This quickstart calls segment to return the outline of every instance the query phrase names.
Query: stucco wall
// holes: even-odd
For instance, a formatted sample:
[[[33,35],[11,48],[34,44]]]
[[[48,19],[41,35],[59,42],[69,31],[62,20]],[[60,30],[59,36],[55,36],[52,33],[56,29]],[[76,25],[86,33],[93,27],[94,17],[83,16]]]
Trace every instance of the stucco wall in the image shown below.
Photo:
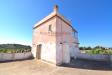
[[[27,59],[32,57],[32,53],[31,52],[27,52],[25,53],[0,53],[0,61],[3,61],[14,60]]]
[[[52,62],[57,64],[68,63],[70,62],[70,57],[75,57],[78,51],[78,45],[75,43],[78,43],[78,39],[77,38],[73,36],[73,29],[65,22],[57,16],[54,17],[46,22],[43,23],[39,26],[33,30],[33,37],[32,52],[35,58],[36,58],[37,46],[37,45],[41,44],[42,45],[41,52],[41,59],[44,60]],[[49,32],[48,29],[49,29],[49,25],[52,25],[52,31]]]
[[[44,60],[54,63],[56,63],[56,47],[55,49],[56,44],[53,42],[54,43],[50,42],[48,43],[43,43],[42,46],[41,59]]]
[[[56,51],[57,58],[56,56],[57,62],[58,63],[69,63],[70,61],[70,57],[76,57],[77,52],[79,52],[78,45],[73,42],[79,43],[78,42],[78,37],[77,39],[74,35],[73,37],[73,33],[74,31],[73,30],[68,24],[58,17],[56,17],[56,47],[57,53]]]
[[[85,59],[90,60],[103,61],[109,61],[111,57],[111,55],[104,55],[100,54],[92,55],[83,53],[79,53],[78,55],[77,53],[77,58]]]
[[[32,52],[34,56],[35,57],[36,57],[37,45],[41,44],[42,45],[41,52],[41,59],[44,60],[54,63],[56,63],[56,39],[55,35],[56,29],[56,18],[53,18],[48,21],[44,23],[39,27],[33,30],[33,39]],[[52,31],[49,31],[49,25],[53,25],[51,27]]]

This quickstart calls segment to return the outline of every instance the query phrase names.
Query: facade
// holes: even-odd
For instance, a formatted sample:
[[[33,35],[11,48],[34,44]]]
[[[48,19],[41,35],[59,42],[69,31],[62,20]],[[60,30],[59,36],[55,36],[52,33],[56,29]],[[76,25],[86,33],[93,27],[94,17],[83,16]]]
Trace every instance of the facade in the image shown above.
[[[79,51],[78,44],[78,40],[77,33],[78,33],[72,26],[70,22],[61,15],[58,12],[58,6],[55,6],[54,9],[54,11],[49,15],[34,25],[33,30],[33,35],[32,48],[32,52],[33,56],[37,59],[40,59],[48,62],[53,63],[57,65],[59,65],[63,63],[70,63],[70,59],[72,58],[76,58]]]

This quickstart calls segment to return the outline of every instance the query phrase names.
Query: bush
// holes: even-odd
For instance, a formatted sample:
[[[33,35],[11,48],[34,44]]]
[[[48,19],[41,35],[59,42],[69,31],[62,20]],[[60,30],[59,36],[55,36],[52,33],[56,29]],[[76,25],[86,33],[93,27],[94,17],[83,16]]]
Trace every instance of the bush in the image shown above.
[[[22,45],[18,44],[0,44],[0,53],[17,53],[30,52],[31,51],[31,47],[29,46]]]
[[[97,50],[93,49],[95,50],[87,50],[86,53],[89,54],[112,54],[112,50],[107,50],[95,49]]]
[[[29,52],[32,50],[30,49],[0,49],[0,53],[18,53]]]

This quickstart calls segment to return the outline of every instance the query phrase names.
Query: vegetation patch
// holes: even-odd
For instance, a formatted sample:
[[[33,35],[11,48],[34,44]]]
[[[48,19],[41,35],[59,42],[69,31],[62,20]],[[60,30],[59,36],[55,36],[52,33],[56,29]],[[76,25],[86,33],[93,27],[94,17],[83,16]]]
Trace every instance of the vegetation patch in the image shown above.
[[[80,47],[81,52],[89,54],[103,54],[106,55],[104,54],[108,55],[112,54],[112,48],[106,48],[101,46],[97,46],[93,48],[89,47]]]
[[[30,52],[31,51],[31,47],[29,46],[17,44],[1,44],[0,47],[0,53],[19,53]]]
[[[95,50],[86,50],[85,53],[90,54],[112,54],[112,50],[101,50],[97,49]]]

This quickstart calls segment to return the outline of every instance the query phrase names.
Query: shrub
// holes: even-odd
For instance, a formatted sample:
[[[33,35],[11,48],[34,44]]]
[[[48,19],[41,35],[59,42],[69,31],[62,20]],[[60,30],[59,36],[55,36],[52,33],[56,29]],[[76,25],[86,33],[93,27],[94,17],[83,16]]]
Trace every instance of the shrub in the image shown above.
[[[89,50],[85,52],[88,54],[112,54],[112,50],[107,50],[95,49],[97,50],[93,49],[95,50]]]

